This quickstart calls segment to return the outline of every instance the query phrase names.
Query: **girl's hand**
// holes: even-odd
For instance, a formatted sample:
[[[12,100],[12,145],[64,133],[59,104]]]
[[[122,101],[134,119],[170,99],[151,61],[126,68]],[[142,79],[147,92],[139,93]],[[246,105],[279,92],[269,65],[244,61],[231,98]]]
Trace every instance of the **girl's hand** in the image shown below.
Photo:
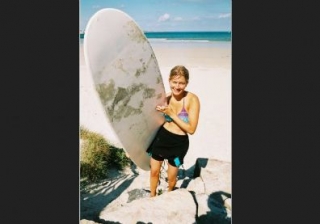
[[[156,110],[160,112],[164,112],[166,106],[162,106],[158,105],[157,107],[156,105]]]
[[[157,107],[156,105],[156,110],[160,112],[164,113],[170,116],[171,112],[172,112],[171,108],[170,108],[167,106],[162,106],[158,105]]]

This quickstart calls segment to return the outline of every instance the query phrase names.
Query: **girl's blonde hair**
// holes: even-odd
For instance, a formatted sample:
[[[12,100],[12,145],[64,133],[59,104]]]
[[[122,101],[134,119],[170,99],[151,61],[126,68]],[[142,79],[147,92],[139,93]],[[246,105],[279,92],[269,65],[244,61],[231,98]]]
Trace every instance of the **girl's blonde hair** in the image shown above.
[[[172,80],[174,76],[181,76],[185,77],[187,84],[189,81],[189,72],[187,68],[186,68],[182,65],[178,65],[174,67],[173,67],[170,72],[169,80]]]

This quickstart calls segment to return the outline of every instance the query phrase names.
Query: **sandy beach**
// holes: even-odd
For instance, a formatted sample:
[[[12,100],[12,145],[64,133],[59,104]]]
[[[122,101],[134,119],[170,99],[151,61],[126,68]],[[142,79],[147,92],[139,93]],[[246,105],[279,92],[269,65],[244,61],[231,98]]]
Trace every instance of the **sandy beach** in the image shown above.
[[[156,56],[164,82],[166,92],[169,92],[168,83],[168,76],[171,68],[176,65],[180,64],[185,66],[189,69],[190,77],[189,84],[187,90],[194,93],[199,97],[201,105],[200,116],[197,130],[194,135],[189,135],[190,141],[190,145],[189,150],[185,158],[185,170],[193,166],[197,158],[203,158],[216,159],[231,162],[231,86],[232,82],[231,75],[231,42],[203,46],[199,45],[186,44],[173,47],[165,44],[151,43],[152,47]],[[101,134],[113,144],[120,147],[121,145],[111,129],[111,128],[103,124],[108,123],[103,115],[103,111],[93,87],[93,82],[87,72],[83,54],[83,46],[80,42],[80,83],[80,87],[79,91],[80,95],[80,106],[79,110],[80,118],[80,124],[92,131],[94,131]]]

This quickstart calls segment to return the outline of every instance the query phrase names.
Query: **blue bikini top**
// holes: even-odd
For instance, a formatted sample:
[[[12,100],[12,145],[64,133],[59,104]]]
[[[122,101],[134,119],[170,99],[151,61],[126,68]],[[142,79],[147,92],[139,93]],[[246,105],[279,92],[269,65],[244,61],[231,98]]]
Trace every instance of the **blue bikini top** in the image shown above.
[[[190,122],[189,121],[188,115],[187,111],[186,111],[184,106],[185,102],[184,103],[185,99],[185,96],[183,99],[183,105],[182,109],[179,114],[177,114],[178,117],[186,123]],[[165,114],[164,113],[165,120],[168,122],[172,122],[173,120],[169,115]]]

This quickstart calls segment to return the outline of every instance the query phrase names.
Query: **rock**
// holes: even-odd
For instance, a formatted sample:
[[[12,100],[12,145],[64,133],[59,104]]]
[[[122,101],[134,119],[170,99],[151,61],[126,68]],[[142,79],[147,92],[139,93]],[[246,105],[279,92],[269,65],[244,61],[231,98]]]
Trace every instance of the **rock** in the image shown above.
[[[178,175],[178,181],[175,190],[171,192],[166,192],[167,185],[166,178],[166,166],[161,169],[160,181],[157,190],[161,189],[165,192],[153,198],[149,198],[150,189],[149,184],[150,172],[139,170],[139,174],[129,173],[133,170],[126,172],[126,176],[117,175],[113,178],[93,188],[87,193],[81,194],[81,220],[90,220],[104,224],[109,223],[133,224],[182,223],[198,223],[227,224],[231,223],[231,163],[214,159],[198,158],[194,167],[187,170],[180,169]]]
[[[108,209],[101,212],[99,217],[104,220],[128,224],[144,223],[161,224],[173,223],[178,223],[191,224],[196,223],[196,204],[192,195],[188,190],[184,189],[178,189],[171,192],[166,192],[160,195],[153,198],[146,198],[138,199],[129,203],[125,204],[120,208],[114,211],[108,211]]]
[[[150,193],[147,191],[143,189],[134,189],[128,192],[129,196],[127,201],[128,203],[135,200],[142,198],[149,197]]]
[[[80,224],[96,224],[98,223],[90,220],[82,219],[81,221],[80,219]]]
[[[198,217],[202,216],[207,214],[207,212],[210,212],[210,207],[209,209],[208,202],[209,196],[203,193],[204,194],[198,194],[196,195],[196,199],[198,207],[198,211],[197,212]]]
[[[198,215],[197,224],[202,224],[215,223],[224,224],[231,223],[231,220],[227,210],[220,201],[216,200],[214,196],[213,195],[199,194],[197,195],[196,196],[196,200],[198,204]]]
[[[225,192],[230,194],[231,192],[231,164],[228,162],[221,161],[213,159],[209,159],[199,158],[196,161],[194,176],[195,178],[199,176],[200,176],[205,184],[205,190],[208,195],[214,192]]]
[[[229,209],[231,211],[232,210],[231,203],[231,198],[227,198],[224,202],[225,207]]]
[[[205,192],[205,186],[204,182],[203,182],[201,177],[197,177],[197,178],[191,180],[187,187],[187,190],[190,191],[194,192],[196,194],[204,194]]]

